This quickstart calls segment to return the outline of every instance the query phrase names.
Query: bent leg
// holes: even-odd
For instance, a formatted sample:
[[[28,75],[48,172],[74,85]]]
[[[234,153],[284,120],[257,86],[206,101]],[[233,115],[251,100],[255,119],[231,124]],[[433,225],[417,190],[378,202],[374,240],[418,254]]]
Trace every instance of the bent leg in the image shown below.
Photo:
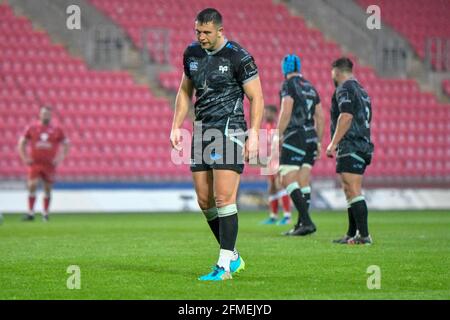
[[[309,215],[308,208],[307,200],[303,195],[301,191],[300,186],[298,182],[299,178],[299,166],[285,165],[281,165],[280,170],[282,184],[286,189],[292,200],[298,212],[298,216],[297,227],[301,225],[314,225]]]
[[[360,233],[362,237],[369,237],[368,222],[368,211],[364,196],[362,194],[362,187],[363,175],[351,173],[343,172],[341,174],[342,183],[347,200],[348,204],[351,209],[351,213],[353,216],[357,229]]]
[[[200,171],[192,173],[198,203],[210,227],[210,228],[219,244],[220,244],[219,229],[219,222],[216,205],[215,206],[214,194],[213,175],[211,170],[206,171]]]
[[[28,192],[28,215],[33,216],[34,214],[34,207],[36,198],[36,194],[38,183],[38,178],[33,178],[29,179],[27,184]]]
[[[47,217],[49,213],[49,209],[51,197],[52,187],[53,187],[53,183],[49,181],[44,181],[44,191],[43,216]]]

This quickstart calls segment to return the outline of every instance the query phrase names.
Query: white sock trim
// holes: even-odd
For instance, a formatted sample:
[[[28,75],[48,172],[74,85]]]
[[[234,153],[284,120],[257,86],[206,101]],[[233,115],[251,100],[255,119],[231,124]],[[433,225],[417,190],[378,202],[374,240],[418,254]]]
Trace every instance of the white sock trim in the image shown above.
[[[300,187],[298,183],[299,182],[293,182],[286,187],[286,191],[287,191],[289,195],[294,191],[297,189],[300,189]]]
[[[355,197],[348,202],[349,205],[351,205],[355,203],[360,201],[364,201],[365,199],[366,198],[362,195]]]
[[[311,193],[311,187],[309,186],[308,186],[301,188],[301,190],[302,194],[309,193]]]
[[[220,267],[222,267],[226,270],[224,271],[230,272],[230,263],[234,256],[234,252],[230,250],[220,249],[219,258],[217,264]]]
[[[231,216],[232,215],[237,214],[237,208],[236,204],[231,204],[226,206],[218,208],[218,216],[221,217]]]

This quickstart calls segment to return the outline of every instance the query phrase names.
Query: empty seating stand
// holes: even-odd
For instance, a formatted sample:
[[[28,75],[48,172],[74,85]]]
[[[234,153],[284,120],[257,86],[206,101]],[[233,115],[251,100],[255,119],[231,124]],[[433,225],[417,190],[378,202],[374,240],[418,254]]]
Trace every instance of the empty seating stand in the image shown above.
[[[438,103],[432,94],[421,92],[415,81],[400,79],[388,80],[379,77],[372,68],[360,65],[354,57],[350,55],[355,63],[355,74],[370,94],[373,101],[373,114],[372,133],[376,148],[373,164],[368,170],[368,176],[401,178],[405,177],[430,177],[439,178],[450,174],[450,106]],[[329,111],[331,96],[334,89],[330,76],[330,63],[343,54],[340,48],[334,43],[326,40],[318,30],[309,28],[301,17],[292,16],[283,4],[276,4],[270,0],[249,1],[231,0],[216,0],[213,5],[223,14],[225,35],[248,49],[254,56],[259,69],[266,104],[279,104],[279,90],[282,79],[280,64],[282,57],[288,53],[296,53],[301,56],[304,76],[313,82],[320,94],[326,117],[323,150],[330,138],[329,125]],[[167,41],[170,45],[170,62],[174,71],[159,74],[160,83],[168,89],[177,90],[182,73],[182,54],[187,45],[195,40],[194,27],[194,19],[197,12],[212,5],[209,1],[155,0],[151,1],[139,0],[122,1],[118,0],[90,0],[94,5],[108,15],[128,32],[137,45],[141,46],[140,34],[144,28],[164,28],[170,31]],[[313,169],[316,176],[329,177],[334,176],[334,161],[323,157]],[[441,10],[439,20],[445,26],[439,29],[438,34],[448,34],[448,11]],[[426,0],[407,2],[403,7],[429,7],[429,0],[426,6],[415,4]],[[258,175],[258,169],[247,167],[246,174],[252,176]],[[388,5],[405,0],[374,1]],[[434,18],[420,13],[421,21],[428,19],[434,21]],[[438,5],[448,4],[448,0],[431,1]],[[156,52],[153,60],[157,61],[162,59]],[[405,17],[405,14],[390,14],[390,16]],[[383,9],[383,20],[388,13]],[[368,1],[362,0],[358,3],[364,4]],[[416,19],[410,22],[416,24]]]
[[[54,105],[56,109],[55,120],[64,127],[73,144],[72,152],[59,170],[61,179],[171,180],[186,179],[190,176],[188,165],[176,166],[171,159],[171,150],[168,139],[173,112],[167,100],[153,96],[149,89],[136,84],[126,72],[90,71],[82,60],[70,56],[64,48],[57,44],[53,44],[45,33],[35,31],[27,19],[15,16],[8,6],[0,4],[0,62],[1,66],[0,91],[0,124],[2,131],[0,149],[0,178],[18,178],[23,176],[25,169],[19,160],[16,148],[17,140],[24,128],[37,114],[40,101]],[[421,92],[415,81],[398,79],[388,80],[380,78],[372,68],[360,65],[354,57],[349,55],[355,62],[355,74],[371,95],[373,102],[373,115],[372,132],[376,148],[373,164],[368,168],[368,176],[379,178],[427,177],[438,179],[450,175],[450,106],[438,103],[433,95]],[[326,118],[323,149],[330,139],[329,124],[329,106],[334,88],[330,76],[330,63],[343,54],[336,44],[325,39],[319,31],[308,27],[302,18],[292,16],[284,5],[267,0],[252,1],[218,0],[213,3],[224,15],[225,33],[230,39],[238,41],[254,55],[259,68],[266,103],[279,104],[279,89],[282,79],[280,61],[287,52],[301,55],[304,75],[314,83],[320,94]],[[178,0],[89,0],[98,8],[108,15],[127,32],[138,47],[142,45],[140,35],[143,28],[164,28],[170,31],[166,41],[170,43],[169,56],[173,71],[160,74],[161,85],[176,91],[182,74],[182,53],[186,46],[195,39],[193,20],[197,12],[211,4],[205,0],[186,1]],[[323,156],[313,169],[317,177],[334,177],[335,162]],[[245,173],[247,179],[261,179],[258,169],[247,166]],[[152,52],[155,62],[163,59],[158,51]],[[184,128],[191,128],[187,122]]]
[[[414,1],[402,0],[357,0],[356,2],[361,6],[366,8],[370,5],[378,5],[381,10],[382,20],[392,27],[403,36],[407,39],[418,55],[421,59],[425,59],[426,53],[427,39],[434,37],[450,40],[450,21],[449,17],[450,11],[450,2],[447,0],[418,0]],[[443,59],[437,61],[435,55],[431,62],[436,70],[441,70],[446,67],[445,64],[450,62]],[[434,43],[431,48],[435,53],[439,49]],[[441,49],[445,49],[445,42]]]
[[[38,118],[39,107],[41,103],[52,105],[55,109],[54,121],[63,127],[72,144],[71,153],[58,171],[58,179],[73,180],[133,180],[137,179],[156,180],[180,178],[190,174],[186,166],[175,166],[170,159],[170,145],[168,139],[172,114],[168,100],[153,96],[147,87],[136,84],[128,73],[124,72],[97,71],[89,70],[83,61],[70,55],[61,45],[53,44],[47,34],[33,30],[30,20],[16,16],[8,5],[0,5],[0,132],[0,179],[23,179],[27,168],[20,161],[17,151],[17,142],[25,127]]]

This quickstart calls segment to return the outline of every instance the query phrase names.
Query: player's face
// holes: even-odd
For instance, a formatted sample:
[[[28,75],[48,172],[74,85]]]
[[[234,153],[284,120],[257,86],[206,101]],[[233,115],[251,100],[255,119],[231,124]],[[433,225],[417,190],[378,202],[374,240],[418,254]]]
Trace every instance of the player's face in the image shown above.
[[[40,119],[41,123],[45,124],[49,124],[51,120],[51,111],[49,109],[43,108],[40,112]]]
[[[202,24],[199,24],[196,20],[195,25],[195,30],[197,39],[203,49],[214,51],[219,45],[219,41],[222,36],[223,27],[217,27],[214,23],[210,22]]]

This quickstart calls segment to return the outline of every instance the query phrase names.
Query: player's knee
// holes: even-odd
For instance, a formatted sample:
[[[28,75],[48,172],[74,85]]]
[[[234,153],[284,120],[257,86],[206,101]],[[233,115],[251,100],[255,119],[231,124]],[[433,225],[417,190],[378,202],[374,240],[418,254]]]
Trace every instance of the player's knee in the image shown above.
[[[299,179],[299,183],[301,187],[306,187],[310,185],[309,178],[310,177],[302,177]]]
[[[35,193],[37,189],[37,183],[33,182],[30,182],[28,185],[28,189],[30,193]]]
[[[359,186],[352,185],[348,185],[344,190],[345,194],[346,194],[346,198],[350,200],[361,195],[361,188],[357,187]]]
[[[284,175],[286,176],[282,176],[281,181],[281,185],[282,183],[283,188],[287,188],[291,183],[296,182],[296,181],[295,177],[294,177],[290,175]]]
[[[346,199],[351,199],[351,190],[348,184],[346,183],[342,183],[342,188],[346,197]]]
[[[199,206],[201,210],[206,210],[210,208],[211,208],[211,206],[209,200],[209,199],[205,198],[207,199],[198,198],[197,201]]]
[[[297,181],[298,175],[298,171],[300,168],[299,166],[291,165],[281,165],[279,170],[281,178],[281,183],[284,188],[285,188],[293,182]]]
[[[231,204],[234,204],[236,201],[235,197],[234,197],[231,195],[217,195],[215,198],[215,203],[217,208],[219,208],[227,206]]]

